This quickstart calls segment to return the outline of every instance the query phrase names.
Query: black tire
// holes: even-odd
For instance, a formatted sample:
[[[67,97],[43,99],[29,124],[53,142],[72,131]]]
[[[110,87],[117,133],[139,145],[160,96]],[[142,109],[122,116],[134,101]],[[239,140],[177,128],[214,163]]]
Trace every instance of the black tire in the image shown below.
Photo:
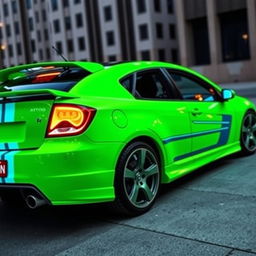
[[[241,152],[244,155],[250,155],[255,153],[256,149],[256,115],[255,111],[251,110],[250,110],[246,112],[242,121],[240,138]]]
[[[115,207],[118,211],[130,216],[136,216],[147,212],[153,205],[159,191],[160,181],[160,161],[154,149],[149,145],[143,142],[134,142],[126,147],[120,155],[116,169],[115,182],[115,194],[116,198],[115,203]]]

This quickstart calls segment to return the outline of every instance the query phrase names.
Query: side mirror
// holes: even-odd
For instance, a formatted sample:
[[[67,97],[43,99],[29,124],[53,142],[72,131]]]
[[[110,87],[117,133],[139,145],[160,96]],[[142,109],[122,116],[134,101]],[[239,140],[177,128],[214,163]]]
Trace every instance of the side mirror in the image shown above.
[[[231,99],[235,96],[235,92],[233,90],[227,89],[223,89],[222,92],[222,97],[224,101]]]

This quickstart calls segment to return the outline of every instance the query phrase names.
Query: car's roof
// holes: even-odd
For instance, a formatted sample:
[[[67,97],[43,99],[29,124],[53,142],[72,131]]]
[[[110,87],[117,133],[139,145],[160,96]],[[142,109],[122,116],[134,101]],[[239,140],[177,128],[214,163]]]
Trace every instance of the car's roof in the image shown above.
[[[70,92],[75,93],[80,93],[85,90],[88,94],[96,89],[95,85],[97,85],[98,89],[102,93],[99,93],[103,95],[112,94],[106,91],[112,91],[112,93],[117,90],[116,83],[119,83],[119,80],[127,75],[138,71],[156,68],[168,68],[183,71],[194,75],[206,81],[216,87],[214,83],[200,74],[186,67],[178,65],[171,63],[156,61],[127,61],[121,62],[99,63],[94,62],[74,61],[69,61],[65,62],[45,62],[29,64],[22,65],[8,68],[0,71],[0,83],[8,80],[12,80],[18,78],[21,73],[25,70],[33,69],[39,67],[46,67],[50,66],[57,67],[78,67],[86,70],[92,73],[84,79],[71,89]],[[86,90],[84,85],[86,82]]]

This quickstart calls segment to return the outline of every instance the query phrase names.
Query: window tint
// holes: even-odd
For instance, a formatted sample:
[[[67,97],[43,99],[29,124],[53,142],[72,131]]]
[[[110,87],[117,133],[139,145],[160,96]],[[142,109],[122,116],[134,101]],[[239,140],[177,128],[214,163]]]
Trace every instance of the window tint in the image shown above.
[[[215,91],[212,87],[206,88],[205,86],[195,79],[195,80],[183,75],[176,73],[173,72],[169,70],[168,71],[175,83],[181,94],[183,98],[183,99],[199,101],[215,101],[217,96]]]
[[[127,77],[122,80],[121,81],[122,86],[131,93],[132,93],[133,85],[134,76],[132,75],[128,77]]]
[[[137,74],[136,81],[136,93],[138,97],[153,99],[166,99],[170,98],[169,86],[168,82],[164,76],[163,76],[162,72],[158,70],[153,70],[155,71],[148,71],[140,73]]]
[[[33,69],[23,70],[16,74],[19,76],[23,73],[23,76],[20,78],[9,80],[0,84],[0,91],[18,91],[23,90],[44,89],[52,89],[64,91],[68,91],[77,83],[82,79],[91,74],[89,72],[81,68],[73,67],[59,67],[48,69],[38,67]]]

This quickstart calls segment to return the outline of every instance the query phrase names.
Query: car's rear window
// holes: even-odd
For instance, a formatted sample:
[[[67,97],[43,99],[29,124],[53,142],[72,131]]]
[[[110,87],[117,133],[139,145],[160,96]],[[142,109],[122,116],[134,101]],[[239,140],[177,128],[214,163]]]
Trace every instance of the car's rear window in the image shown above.
[[[0,84],[0,91],[16,91],[23,90],[44,89],[53,89],[63,91],[68,91],[76,84],[81,80],[91,74],[90,72],[81,68],[77,67],[35,67],[37,68],[27,69],[17,72],[19,73],[12,74],[12,79],[6,81]]]

